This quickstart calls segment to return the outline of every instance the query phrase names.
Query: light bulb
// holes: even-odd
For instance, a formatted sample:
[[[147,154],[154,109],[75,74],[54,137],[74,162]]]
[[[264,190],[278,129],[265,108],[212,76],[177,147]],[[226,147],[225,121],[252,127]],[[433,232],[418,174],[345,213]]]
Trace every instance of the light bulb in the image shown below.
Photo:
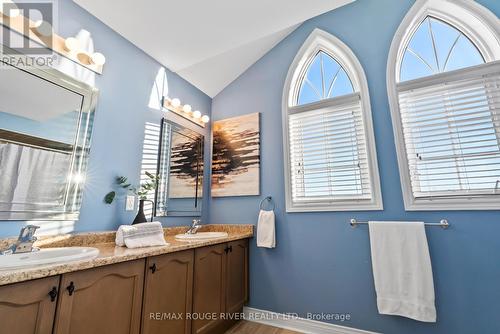
[[[204,114],[201,118],[201,121],[204,123],[208,123],[210,119],[209,116],[205,115]]]
[[[79,62],[86,65],[90,65],[93,64],[92,59],[91,61],[91,56],[85,52],[83,51],[81,51],[77,53],[76,56]]]
[[[183,106],[183,111],[187,113],[191,112],[192,110],[192,109],[191,105],[187,104]]]
[[[66,38],[64,43],[64,47],[66,50],[67,51],[75,51],[80,49],[80,43],[76,38],[72,37],[67,37],[69,38]]]
[[[105,64],[106,60],[105,56],[101,53],[98,52],[94,52],[90,57],[91,62],[96,65],[99,66],[101,66]]]
[[[18,16],[20,15],[20,11],[15,3],[14,3],[10,0],[0,0],[0,12],[6,16],[13,18]],[[5,13],[4,11],[5,8]]]
[[[32,28],[36,29],[37,32],[41,35],[47,37],[51,36],[53,33],[52,25],[47,22],[42,20],[38,20],[33,23]]]
[[[193,112],[193,116],[195,119],[199,119],[202,115],[200,111],[197,110]]]
[[[171,105],[176,108],[180,106],[181,105],[181,101],[177,98],[175,98],[171,100]]]

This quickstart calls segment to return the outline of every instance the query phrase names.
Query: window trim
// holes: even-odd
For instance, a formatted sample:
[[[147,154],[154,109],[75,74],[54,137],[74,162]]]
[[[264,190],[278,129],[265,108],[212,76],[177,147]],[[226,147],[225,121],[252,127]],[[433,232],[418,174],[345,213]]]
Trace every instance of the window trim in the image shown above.
[[[484,57],[486,63],[500,59],[500,19],[485,7],[473,1],[465,0],[418,0],[407,14],[400,25],[392,41],[387,64],[387,85],[389,102],[394,132],[394,136],[405,210],[409,211],[466,210],[500,210],[500,204],[498,198],[481,195],[466,197],[428,198],[414,198],[412,190],[409,167],[399,106],[398,91],[399,76],[404,52],[414,33],[419,27],[421,22],[428,16],[434,17],[454,26],[466,35],[476,46]],[[438,77],[446,76],[450,73],[467,70],[463,69],[413,80],[413,82],[429,81],[431,83]],[[412,82],[404,82],[405,85]]]
[[[336,37],[320,29],[316,28],[308,37],[296,55],[290,67],[285,81],[282,98],[282,116],[285,187],[286,207],[286,212],[317,212],[340,211],[366,211],[383,210],[383,205],[374,134],[370,100],[366,75],[359,61],[350,48]],[[299,110],[312,110],[331,105],[332,98],[300,106],[295,106],[299,91],[301,80],[307,72],[308,66],[319,51],[325,52],[338,62],[346,72],[352,83],[354,90],[360,94],[367,149],[372,196],[371,200],[347,200],[328,204],[300,205],[294,204],[292,199],[290,147],[289,134],[289,122],[288,115],[292,112]]]

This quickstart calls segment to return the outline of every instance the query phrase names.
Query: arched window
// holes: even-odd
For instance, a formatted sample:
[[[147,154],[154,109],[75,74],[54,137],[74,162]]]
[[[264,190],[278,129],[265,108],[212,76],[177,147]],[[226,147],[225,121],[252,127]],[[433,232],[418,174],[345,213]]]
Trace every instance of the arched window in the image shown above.
[[[481,64],[485,62],[480,52],[470,39],[460,31],[447,23],[431,16],[426,17],[412,37],[404,52],[401,68],[400,81],[406,81],[436,74],[469,67]]]
[[[496,16],[475,2],[458,0],[418,0],[407,15],[394,38],[389,57],[387,82],[395,135],[405,206],[407,210],[500,209],[500,64],[500,22]]]
[[[309,66],[305,76],[302,81],[297,103],[298,105],[302,105],[340,96],[355,93],[351,82],[346,72],[338,62],[334,58],[323,51],[319,51],[314,57],[312,62]]]
[[[372,124],[369,96],[365,74],[358,60],[346,45],[326,32],[316,29],[309,37],[300,50],[290,68],[284,87],[283,100],[285,163],[287,211],[292,212],[318,211],[373,210],[382,209],[382,203]]]

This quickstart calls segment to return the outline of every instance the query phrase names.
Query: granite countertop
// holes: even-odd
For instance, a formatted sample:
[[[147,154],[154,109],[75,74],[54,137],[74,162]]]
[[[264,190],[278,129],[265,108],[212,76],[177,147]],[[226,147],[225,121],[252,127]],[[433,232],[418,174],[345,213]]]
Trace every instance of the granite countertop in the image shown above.
[[[164,228],[165,239],[169,245],[131,249],[117,246],[114,244],[115,231],[62,235],[47,237],[40,237],[35,246],[40,248],[85,246],[99,248],[99,255],[94,259],[42,266],[12,270],[0,270],[0,286],[8,284],[67,273],[122,262],[185,250],[253,237],[253,225],[205,225],[198,231],[203,232],[227,232],[229,237],[209,240],[195,241],[180,241],[175,239],[176,234],[185,233],[189,227],[176,227]],[[10,244],[14,239],[0,239],[0,247]]]

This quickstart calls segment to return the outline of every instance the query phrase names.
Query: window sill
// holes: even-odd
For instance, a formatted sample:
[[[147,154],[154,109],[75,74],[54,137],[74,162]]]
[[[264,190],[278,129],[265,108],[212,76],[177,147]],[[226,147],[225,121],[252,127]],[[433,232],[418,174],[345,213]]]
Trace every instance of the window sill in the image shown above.
[[[458,198],[436,199],[411,199],[405,202],[405,211],[461,211],[476,210],[500,210],[500,196],[487,196],[489,197]]]
[[[286,213],[290,213],[323,212],[332,212],[355,211],[381,211],[384,209],[382,203],[342,203],[331,205],[317,205],[319,204],[311,205],[294,205],[290,203],[287,203],[286,208]]]

